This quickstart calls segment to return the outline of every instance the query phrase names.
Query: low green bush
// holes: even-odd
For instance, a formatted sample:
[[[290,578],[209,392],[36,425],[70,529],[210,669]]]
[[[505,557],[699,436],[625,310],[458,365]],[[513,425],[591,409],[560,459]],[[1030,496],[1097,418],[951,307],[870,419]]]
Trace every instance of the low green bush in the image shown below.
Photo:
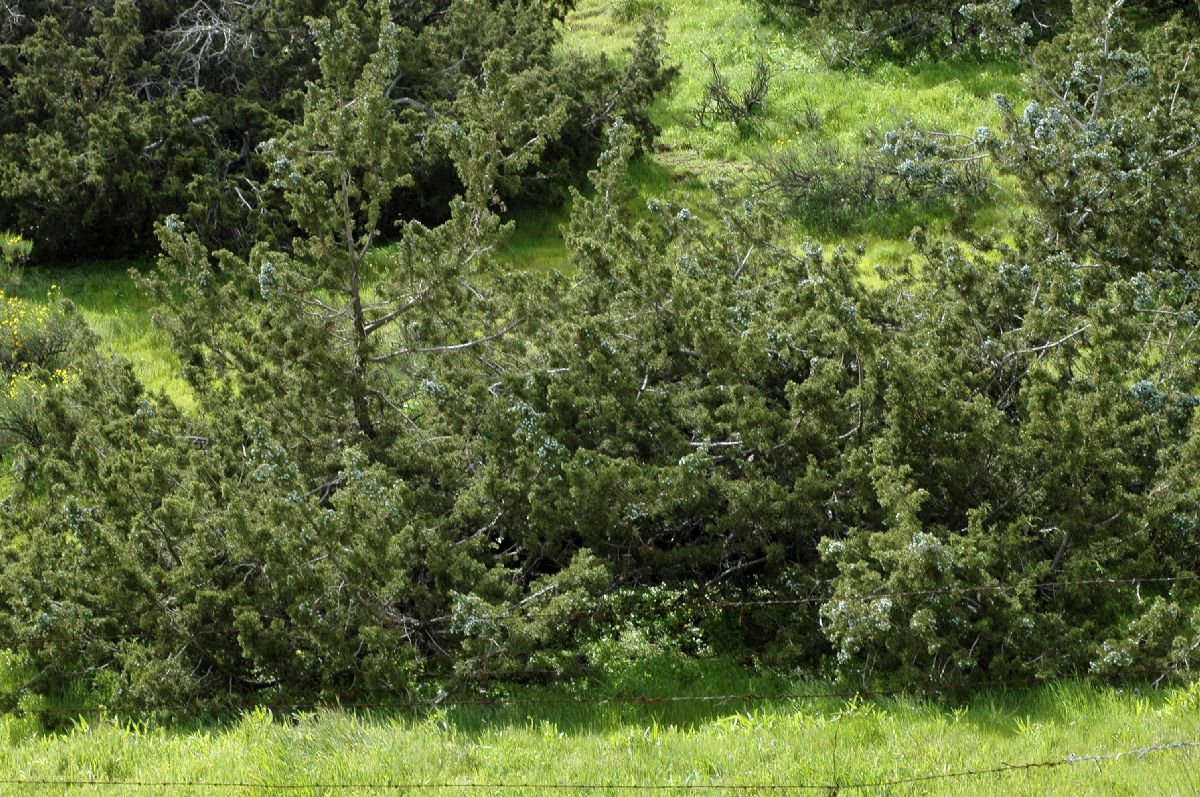
[[[1,231],[0,236],[0,290],[14,290],[20,283],[24,267],[32,253],[33,243],[19,234],[9,231]]]
[[[823,229],[852,229],[874,214],[890,212],[905,203],[949,205],[959,217],[964,217],[996,193],[996,181],[986,148],[994,134],[982,127],[974,137],[927,130],[910,121],[885,133],[871,132],[860,150],[847,152],[834,145],[821,146],[811,153],[801,154],[794,150],[781,152],[763,161],[760,188],[780,196],[798,214]]]

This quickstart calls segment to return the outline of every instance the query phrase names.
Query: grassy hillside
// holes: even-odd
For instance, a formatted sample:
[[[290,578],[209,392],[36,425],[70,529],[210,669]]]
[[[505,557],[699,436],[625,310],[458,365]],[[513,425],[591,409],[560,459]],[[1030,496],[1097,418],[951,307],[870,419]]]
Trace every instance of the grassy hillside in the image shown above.
[[[619,8],[656,8],[666,23],[668,60],[680,69],[679,78],[656,108],[655,119],[663,131],[657,150],[634,176],[644,196],[687,202],[689,197],[709,198],[713,181],[744,183],[753,180],[755,163],[785,150],[806,154],[830,144],[853,150],[872,129],[889,129],[909,119],[946,132],[969,133],[981,125],[997,126],[999,118],[993,98],[998,93],[1017,99],[1023,94],[1022,68],[1013,62],[929,61],[912,66],[885,65],[866,73],[830,69],[810,50],[802,31],[794,21],[764,16],[763,5],[752,0],[675,0],[658,4],[633,1],[583,0],[567,22],[566,47],[588,52],[599,50],[616,55],[640,25],[636,15],[625,22]],[[943,208],[909,207],[863,220],[859,229],[840,233],[807,228],[803,218],[795,221],[797,240],[812,236],[826,243],[865,247],[867,264],[898,261],[910,253],[906,238],[914,225],[936,226],[946,221]],[[711,72],[710,60],[736,89],[747,84],[759,54],[767,59],[774,75],[764,109],[744,131],[729,123],[699,124],[694,115]],[[975,217],[973,226],[981,230],[1002,229],[1022,205],[1011,184],[1002,184],[989,207]],[[541,219],[520,219],[518,226],[542,228]]]

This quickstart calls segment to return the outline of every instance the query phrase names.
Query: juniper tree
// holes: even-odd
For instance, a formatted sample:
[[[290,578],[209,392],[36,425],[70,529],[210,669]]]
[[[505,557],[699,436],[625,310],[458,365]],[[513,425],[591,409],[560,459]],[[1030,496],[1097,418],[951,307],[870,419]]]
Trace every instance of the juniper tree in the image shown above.
[[[488,115],[461,130],[446,130],[470,192],[436,230],[408,221],[398,245],[385,252],[376,248],[384,206],[406,177],[416,146],[389,97],[401,33],[380,4],[366,10],[345,8],[328,25],[317,23],[321,76],[307,88],[302,122],[270,146],[276,186],[300,234],[288,248],[260,245],[247,258],[209,250],[175,218],[162,225],[162,272],[147,282],[192,386],[195,407],[186,414],[164,396],[148,396],[125,364],[82,346],[75,356],[90,363],[79,380],[40,396],[41,438],[26,450],[20,488],[3,520],[6,530],[33,536],[29,545],[9,550],[3,570],[4,623],[13,638],[25,639],[42,688],[52,689],[79,673],[106,673],[92,685],[131,701],[286,688],[311,691],[409,687],[412,675],[438,659],[447,664],[492,648],[476,639],[512,638],[517,651],[558,640],[564,624],[551,622],[554,608],[568,613],[604,582],[604,571],[582,552],[532,584],[495,555],[486,529],[467,528],[458,505],[476,461],[471,407],[495,380],[499,348],[527,315],[521,291],[487,277],[502,226],[489,206],[491,183],[508,164],[531,161],[559,115],[516,114],[504,130]],[[432,622],[460,607],[554,600],[535,628],[513,621],[481,627]],[[499,103],[519,108],[530,85],[517,73],[484,85],[461,112],[490,114]]]
[[[1013,241],[913,236],[917,261],[886,270],[881,287],[866,289],[857,257],[796,243],[763,198],[723,191],[711,205],[637,204],[625,170],[647,129],[618,122],[588,191],[576,193],[566,234],[572,269],[541,277],[496,269],[500,207],[541,169],[551,140],[579,126],[567,99],[544,85],[556,68],[578,76],[580,61],[553,68],[539,58],[553,40],[528,20],[493,20],[480,37],[539,44],[528,52],[467,53],[459,77],[421,94],[405,83],[402,64],[431,25],[401,25],[386,5],[346,6],[313,27],[320,54],[291,126],[255,155],[272,169],[263,186],[296,233],[288,242],[266,239],[247,254],[217,250],[177,217],[161,225],[162,273],[148,284],[192,389],[188,406],[145,392],[128,365],[106,355],[78,328],[43,365],[77,369],[29,398],[37,433],[11,437],[16,485],[0,516],[0,624],[35,673],[29,690],[50,693],[78,679],[121,701],[411,689],[420,670],[574,671],[586,660],[587,642],[619,633],[596,608],[615,585],[650,597],[728,591],[785,602],[737,614],[718,612],[681,646],[727,645],[778,661],[835,664],[843,673],[929,678],[1192,666],[1200,647],[1195,583],[1098,584],[1096,580],[1195,575],[1200,563],[1195,475],[1200,382],[1191,212],[1194,126],[1188,22],[1171,23],[1145,48],[1110,25],[1109,6],[1080,2],[1077,30],[1039,51],[1039,109],[973,141],[1024,182],[1036,210]],[[438,227],[425,226],[401,198],[430,160],[454,168],[456,197]],[[889,158],[942,150],[917,130],[887,141]],[[628,98],[645,96],[653,69],[628,82]],[[600,103],[595,118],[612,119],[622,103]],[[643,40],[643,62],[662,64]]]
[[[309,22],[357,10],[360,3],[269,0],[218,0],[181,4],[91,0],[79,3],[28,2],[4,17],[0,31],[0,211],[6,223],[37,240],[39,256],[46,260],[154,250],[153,224],[169,213],[178,214],[210,242],[245,254],[257,241],[286,241],[290,233],[278,192],[269,189],[271,165],[260,145],[301,119],[305,83],[317,79],[319,56]],[[460,119],[458,103],[484,80],[484,62],[492,58],[490,73],[498,79],[509,73],[539,84],[545,104],[533,114],[562,113],[570,120],[538,143],[553,148],[552,165],[521,175],[513,161],[501,189],[505,201],[553,194],[584,173],[597,153],[602,130],[618,112],[641,120],[663,81],[654,35],[636,46],[632,62],[576,54],[561,59],[556,46],[562,35],[561,19],[571,3],[510,0],[396,0],[387,7],[400,39],[388,90],[396,115],[424,145],[409,167],[416,184],[393,198],[388,215],[420,216],[427,224],[444,220],[446,204],[460,190],[450,154],[438,144],[438,128]]]
[[[1006,133],[988,140],[999,166],[1019,176],[1039,207],[1017,247],[984,257],[960,246],[925,248],[920,278],[890,281],[895,349],[885,349],[890,371],[873,457],[883,527],[825,543],[826,556],[840,568],[841,595],[944,589],[945,595],[861,602],[834,598],[823,611],[839,656],[851,669],[885,668],[939,676],[947,672],[1085,666],[1104,672],[1139,666],[1187,666],[1198,648],[1194,589],[1186,582],[1133,591],[1111,588],[983,590],[970,602],[953,597],[993,583],[1192,574],[1200,563],[1193,533],[1196,506],[1179,470],[1192,462],[1198,380],[1195,298],[1194,184],[1196,131],[1192,107],[1195,34],[1183,18],[1167,23],[1143,46],[1126,26],[1121,2],[1076,2],[1071,30],[1037,49],[1033,88],[1037,99],[1021,114],[1009,111]]]
[[[850,259],[840,253],[829,260],[815,249],[798,258],[784,246],[770,206],[755,198],[740,199],[726,214],[714,208],[685,208],[654,200],[643,221],[630,214],[622,166],[632,150],[632,133],[621,127],[595,175],[592,197],[577,196],[567,238],[572,254],[573,276],[559,278],[559,310],[523,376],[503,382],[485,487],[506,534],[531,567],[559,568],[580,548],[588,548],[626,583],[742,580],[811,566],[817,539],[831,527],[826,501],[841,488],[840,456],[864,438],[857,407],[861,364],[872,335],[857,309],[870,301],[856,286]]]
[[[1200,248],[1193,219],[1198,209],[1194,182],[1200,162],[1200,142],[1196,90],[1200,82],[1200,54],[1195,25],[1180,18],[1162,25],[1142,46],[1127,22],[1124,2],[1078,0],[1071,30],[1037,49],[1031,87],[1036,99],[1020,112],[1006,105],[1008,136],[995,138],[994,148],[1002,167],[1018,175],[1043,211],[1042,218],[1072,246],[1123,266],[1126,272],[1194,268]]]

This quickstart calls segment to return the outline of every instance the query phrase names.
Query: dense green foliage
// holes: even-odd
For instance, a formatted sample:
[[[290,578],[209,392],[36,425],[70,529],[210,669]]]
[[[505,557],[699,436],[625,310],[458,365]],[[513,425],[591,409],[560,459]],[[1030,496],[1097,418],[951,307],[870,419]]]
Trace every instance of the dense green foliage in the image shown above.
[[[1119,266],[1126,275],[1139,271],[1188,276],[1200,257],[1200,228],[1195,222],[1200,206],[1195,184],[1197,162],[1197,126],[1200,122],[1200,47],[1195,26],[1180,17],[1155,29],[1143,47],[1121,16],[1104,4],[1087,4],[1079,12],[1072,30],[1039,47],[1035,53],[1033,85],[1036,100],[1019,114],[1008,109],[1008,138],[996,141],[996,151],[1005,168],[1018,175],[1042,210],[1042,217],[1066,246]]]
[[[957,201],[989,178],[962,165],[983,163],[1028,195],[1032,208],[1016,237],[912,233],[917,256],[868,289],[857,254],[795,243],[774,199],[719,186],[715,202],[682,207],[664,198],[638,207],[626,171],[655,134],[647,106],[669,78],[653,23],[636,39],[627,65],[552,54],[556,5],[452,3],[421,27],[384,4],[339,7],[311,23],[312,72],[254,149],[259,218],[233,250],[211,219],[180,209],[159,224],[160,268],[143,281],[183,367],[194,405],[147,393],[127,364],[100,351],[68,307],[42,324],[59,348],[25,367],[42,387],[28,395],[9,443],[18,481],[1,519],[0,627],[22,647],[38,691],[79,679],[128,700],[284,690],[333,693],[407,688],[426,670],[553,675],[595,666],[595,648],[642,634],[677,635],[685,649],[716,645],[778,662],[832,665],[844,674],[930,679],[1194,666],[1200,656],[1200,582],[1200,516],[1194,475],[1200,466],[1196,211],[1200,156],[1197,23],[1180,14],[1143,40],[1126,29],[1120,3],[1076,0],[1068,29],[1037,46],[1029,91],[1038,99],[1019,113],[1000,97],[1005,126],[961,138],[905,123],[875,140],[879,152],[853,166],[884,186],[880,195],[845,192],[840,161],[796,182],[849,198],[844,216],[890,201]],[[606,130],[588,191],[571,190],[568,270],[545,275],[511,271],[498,264],[503,204],[586,161],[581,143]],[[820,603],[764,605],[699,621],[683,609],[697,594],[784,599],[817,594]],[[441,75],[451,86],[396,102],[397,74]],[[87,31],[108,31],[132,4],[90,16]],[[426,182],[451,169],[450,190]]]
[[[912,58],[923,55],[941,56],[963,52],[994,54],[1020,49],[1033,37],[1043,37],[1061,28],[1069,14],[1070,0],[1036,0],[1029,2],[1014,0],[981,0],[974,2],[923,0],[916,2],[897,2],[893,0],[851,0],[844,2],[829,0],[783,0],[779,5],[806,10],[814,14],[818,31],[825,38],[822,46],[826,59],[832,64],[842,66],[860,66],[878,57]]]
[[[263,0],[183,3],[94,0],[82,3],[31,2],[5,8],[0,37],[0,218],[37,242],[39,257],[49,260],[153,249],[153,224],[168,212],[181,214],[213,243],[248,250],[254,243],[288,236],[284,209],[269,185],[272,158],[262,146],[301,119],[306,84],[317,79],[323,25],[341,13],[368,19],[374,12],[354,3]],[[556,23],[571,5],[557,0],[425,0],[390,3],[386,13],[397,34],[396,58],[382,91],[407,139],[420,145],[410,152],[411,189],[390,197],[389,217],[442,219],[446,202],[457,192],[455,151],[445,134],[448,129],[481,124],[475,90],[496,76],[520,91],[511,96],[494,134],[516,136],[513,120],[557,114],[556,124],[542,131],[545,155],[538,168],[515,168],[499,188],[506,201],[562,192],[564,183],[583,173],[596,154],[604,126],[620,115],[640,121],[645,136],[652,135],[644,107],[659,84],[653,31],[638,39],[638,53],[628,67],[603,58],[556,58],[552,51],[561,31]],[[374,44],[369,31],[361,27],[363,38],[353,44],[365,52]]]
[[[923,56],[943,56],[960,53],[991,54],[1020,52],[1034,42],[1050,38],[1072,26],[1074,5],[1070,0],[921,0],[902,2],[895,0],[766,0],[781,7],[812,14],[825,58],[833,65],[857,67],[881,57],[907,59]],[[1200,9],[1193,0],[1155,0],[1130,5],[1129,9],[1143,18],[1162,20],[1179,13],[1200,20]],[[1108,4],[1120,8],[1123,2]]]

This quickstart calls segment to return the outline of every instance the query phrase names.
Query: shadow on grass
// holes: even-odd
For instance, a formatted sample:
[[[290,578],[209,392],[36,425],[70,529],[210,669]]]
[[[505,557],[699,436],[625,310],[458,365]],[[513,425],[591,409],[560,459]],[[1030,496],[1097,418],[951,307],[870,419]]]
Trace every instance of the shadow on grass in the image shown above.
[[[976,214],[987,207],[987,201],[971,203],[968,207],[956,207],[949,201],[939,200],[930,202],[906,201],[887,208],[863,208],[861,212],[832,215],[821,208],[806,207],[785,203],[785,208],[796,225],[807,235],[817,239],[839,240],[860,238],[865,236],[900,243],[907,241],[913,230],[918,227],[938,231],[974,226]]]
[[[556,206],[532,206],[515,209],[504,219],[515,223],[515,229],[499,253],[500,261],[515,268],[537,272],[569,269],[569,252],[564,239],[564,233],[571,216],[571,202]],[[669,195],[681,178],[669,169],[649,157],[641,157],[631,162],[627,178],[635,196],[627,210],[636,215],[644,212],[647,199]],[[591,185],[576,186],[584,197],[592,196]]]
[[[57,287],[65,298],[70,299],[81,311],[115,316],[144,317],[147,322],[151,304],[136,286],[130,274],[130,269],[146,272],[154,268],[151,260],[116,260],[110,261],[81,263],[70,267],[29,269],[25,274],[19,292],[22,298],[32,301],[42,301],[52,285]]]
[[[494,684],[474,692],[462,687],[452,690],[439,705],[416,708],[379,707],[403,701],[396,697],[361,698],[352,705],[299,709],[285,707],[286,701],[264,701],[261,707],[172,713],[168,712],[93,714],[52,713],[56,708],[90,704],[81,687],[37,704],[50,714],[0,720],[0,731],[12,738],[28,738],[100,722],[100,717],[164,728],[174,733],[231,729],[250,714],[264,710],[275,723],[286,726],[324,717],[358,716],[362,721],[381,725],[435,723],[470,737],[546,723],[565,735],[608,733],[624,728],[657,726],[691,732],[724,721],[770,722],[805,717],[820,722],[862,715],[922,718],[965,724],[979,735],[1005,739],[1019,736],[1033,726],[1064,725],[1083,715],[1101,715],[1121,703],[1139,702],[1143,711],[1160,710],[1172,694],[1143,680],[1120,685],[1078,680],[921,692],[905,692],[891,696],[844,697],[855,689],[811,676],[753,671],[730,659],[689,657],[673,654],[620,662],[591,679],[535,686]],[[897,684],[877,683],[860,686],[865,691],[906,688]]]
[[[982,59],[966,55],[959,55],[950,58],[924,61],[903,67],[906,79],[920,89],[931,89],[948,84],[957,85],[976,98],[990,102],[997,93],[1013,97],[1023,95],[1025,91],[1025,67],[1018,61]]]

